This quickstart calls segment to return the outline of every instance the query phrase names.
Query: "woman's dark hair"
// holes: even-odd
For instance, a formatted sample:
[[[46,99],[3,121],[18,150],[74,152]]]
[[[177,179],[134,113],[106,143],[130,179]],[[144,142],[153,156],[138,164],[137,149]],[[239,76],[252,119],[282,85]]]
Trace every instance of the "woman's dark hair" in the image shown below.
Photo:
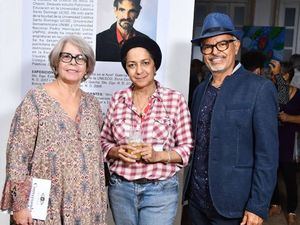
[[[289,60],[292,65],[294,69],[296,69],[300,71],[300,54],[293,54],[290,58]]]
[[[283,75],[287,73],[289,74],[288,82],[290,83],[292,80],[294,76],[294,70],[293,65],[292,63],[288,61],[285,61],[280,63],[281,65],[281,74]]]
[[[258,68],[262,69],[264,67],[264,63],[265,63],[267,58],[266,57],[261,51],[249,51],[243,54],[242,54],[241,58],[241,62],[244,67],[248,70],[253,71]]]

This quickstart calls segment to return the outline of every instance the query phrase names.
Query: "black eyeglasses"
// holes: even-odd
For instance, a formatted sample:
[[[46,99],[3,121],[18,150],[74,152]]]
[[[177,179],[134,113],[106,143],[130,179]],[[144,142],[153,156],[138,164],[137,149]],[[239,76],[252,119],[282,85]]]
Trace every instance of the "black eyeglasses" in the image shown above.
[[[77,54],[79,55],[73,56],[72,54],[65,52],[61,52],[60,55],[60,60],[65,63],[70,63],[73,59],[74,57],[76,64],[81,65],[85,64],[87,62],[87,58],[83,55],[81,54]]]
[[[202,54],[207,55],[211,54],[213,52],[213,48],[216,47],[217,49],[218,50],[222,52],[228,49],[229,47],[229,43],[236,41],[236,39],[231,39],[233,40],[226,40],[220,41],[213,45],[211,44],[205,44],[200,46]]]

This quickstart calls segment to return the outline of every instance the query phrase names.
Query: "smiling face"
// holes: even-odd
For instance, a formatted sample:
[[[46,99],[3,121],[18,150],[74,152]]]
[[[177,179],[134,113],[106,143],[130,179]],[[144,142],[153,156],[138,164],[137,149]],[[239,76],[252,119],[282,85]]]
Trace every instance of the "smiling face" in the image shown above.
[[[76,84],[76,83],[80,84],[84,75],[85,75],[87,71],[86,69],[87,65],[88,64],[84,63],[81,65],[77,64],[74,57],[70,62],[63,62],[61,58],[60,59],[57,70],[58,74],[57,80],[58,79],[59,79],[66,83],[72,84]],[[75,46],[71,43],[67,42],[64,47],[63,46],[62,52],[66,53],[70,53],[71,55],[75,57],[79,55],[82,55],[81,51]]]
[[[131,81],[132,81],[136,88],[152,88],[155,83],[154,78],[156,71],[155,65],[153,60],[150,54],[146,49],[140,47],[136,47],[129,50],[126,57],[126,66],[127,72]]]
[[[117,20],[117,25],[119,29],[122,29],[126,31],[130,31],[133,27],[135,20],[138,17],[139,13],[139,12],[135,5],[132,1],[128,0],[124,0],[120,3],[118,3],[118,7],[115,7],[114,12],[116,16]]]
[[[225,51],[220,51],[215,47],[214,46],[212,53],[207,55],[203,55],[203,58],[206,64],[210,71],[214,74],[229,75],[232,73],[235,63],[235,57],[238,53],[239,48],[241,43],[237,40],[229,43],[228,49],[224,50]],[[234,38],[232,35],[226,34],[222,34],[224,35],[220,35],[213,37],[208,38],[204,40],[203,39],[202,45],[214,45],[219,42],[224,41],[231,40]]]

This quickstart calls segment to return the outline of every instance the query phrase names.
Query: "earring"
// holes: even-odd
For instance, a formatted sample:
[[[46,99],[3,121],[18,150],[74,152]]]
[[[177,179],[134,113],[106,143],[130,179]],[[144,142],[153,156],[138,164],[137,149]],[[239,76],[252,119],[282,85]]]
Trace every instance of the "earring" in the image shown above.
[[[83,80],[87,80],[88,79],[88,75],[86,73],[83,77]]]

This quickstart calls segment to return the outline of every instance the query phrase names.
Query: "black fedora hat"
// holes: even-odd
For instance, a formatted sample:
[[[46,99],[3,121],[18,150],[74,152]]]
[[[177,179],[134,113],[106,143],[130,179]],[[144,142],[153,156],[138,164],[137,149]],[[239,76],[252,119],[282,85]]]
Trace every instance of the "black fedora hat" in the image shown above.
[[[205,19],[204,18],[203,26],[201,31],[200,36],[192,40],[193,43],[200,44],[201,40],[211,37],[223,34],[229,34],[234,35],[237,39],[241,40],[243,33],[241,30],[236,30],[231,19],[228,15],[221,13],[214,12],[207,15]]]

